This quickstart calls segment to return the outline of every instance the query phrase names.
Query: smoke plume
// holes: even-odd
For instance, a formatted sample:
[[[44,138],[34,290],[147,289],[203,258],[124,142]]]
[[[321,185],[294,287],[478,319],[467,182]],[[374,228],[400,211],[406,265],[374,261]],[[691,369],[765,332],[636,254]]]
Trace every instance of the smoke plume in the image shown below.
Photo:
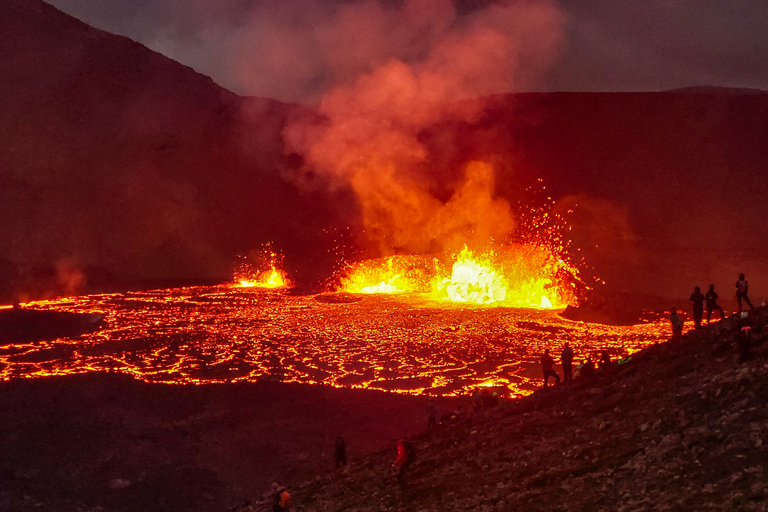
[[[307,169],[327,177],[334,186],[352,188],[359,203],[365,237],[383,254],[453,250],[465,243],[476,245],[506,237],[515,225],[508,202],[495,197],[495,172],[488,162],[471,162],[463,172],[463,178],[450,186],[453,193],[448,199],[435,197],[432,191],[446,185],[437,182],[436,173],[430,166],[430,153],[418,138],[421,131],[439,121],[468,121],[482,109],[481,97],[515,90],[521,83],[527,86],[555,55],[561,38],[563,19],[554,5],[547,2],[513,2],[496,4],[459,18],[451,1],[407,0],[400,9],[386,11],[375,2],[356,4],[342,10],[324,37],[326,58],[342,78],[363,71],[329,90],[318,103],[323,122],[296,121],[283,132],[288,150],[303,155]]]

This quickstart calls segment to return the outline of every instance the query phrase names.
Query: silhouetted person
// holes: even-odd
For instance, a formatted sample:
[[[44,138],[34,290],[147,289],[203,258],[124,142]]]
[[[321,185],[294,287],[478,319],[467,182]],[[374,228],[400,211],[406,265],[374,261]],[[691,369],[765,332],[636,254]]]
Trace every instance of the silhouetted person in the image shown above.
[[[693,304],[693,314],[695,326],[696,330],[697,329],[701,328],[701,323],[703,315],[703,311],[705,299],[705,295],[701,293],[700,286],[695,286],[694,292],[692,294],[689,299]]]
[[[754,307],[748,297],[748,283],[745,278],[745,274],[741,273],[739,276],[739,280],[736,283],[736,288],[737,290],[736,295],[738,303],[738,312],[741,313],[742,311],[742,300],[744,300],[749,307],[754,311]]]
[[[598,363],[598,367],[602,372],[606,372],[610,370],[611,364],[611,360],[610,356],[606,350],[602,350],[600,359]]]
[[[568,342],[565,342],[565,344],[561,354],[561,359],[564,376],[563,377],[563,382],[570,382],[573,380],[572,375],[572,364],[574,355],[573,351]]]
[[[673,307],[670,314],[670,320],[672,328],[672,340],[678,340],[682,337],[683,323],[679,316],[678,316],[676,307]]]
[[[710,284],[708,291],[705,295],[706,304],[707,312],[707,323],[710,323],[712,311],[717,310],[720,316],[720,320],[724,320],[724,312],[722,307],[717,303],[718,295],[714,289],[714,284]]]
[[[586,361],[582,364],[580,372],[580,377],[588,379],[594,377],[595,371],[595,363],[591,360],[591,356],[588,356]]]
[[[473,409],[475,412],[483,407],[483,402],[482,395],[479,388],[475,388],[471,398]]]
[[[541,358],[541,362],[543,374],[544,382],[544,387],[548,387],[548,378],[552,375],[556,380],[556,384],[559,384],[560,380],[559,376],[553,369],[554,360],[552,358],[549,354],[549,349],[546,349],[543,354]]]
[[[340,432],[335,441],[334,452],[335,466],[339,468],[347,464],[346,453],[346,447],[345,440]]]
[[[435,428],[436,424],[437,413],[437,409],[433,397],[430,397],[426,407],[427,425],[427,429]]]
[[[282,512],[289,509],[291,500],[290,496],[286,489],[277,483],[272,483],[273,497],[273,505],[272,512]]]
[[[749,359],[750,355],[752,321],[748,312],[741,312],[738,324],[737,342],[739,347],[740,361],[745,361]]]

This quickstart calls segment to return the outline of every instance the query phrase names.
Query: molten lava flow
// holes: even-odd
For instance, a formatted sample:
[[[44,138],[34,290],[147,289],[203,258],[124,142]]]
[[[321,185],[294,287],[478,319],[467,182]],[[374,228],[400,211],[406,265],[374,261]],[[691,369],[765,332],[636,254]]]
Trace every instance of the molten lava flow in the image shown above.
[[[447,257],[449,265],[443,265],[438,258],[410,255],[393,256],[385,259],[368,260],[351,265],[347,273],[341,280],[341,291],[352,293],[385,293],[414,292],[430,294],[434,300],[505,306],[550,309],[558,309],[577,302],[577,285],[582,286],[577,269],[545,246],[511,244],[483,253],[476,253],[465,247],[458,255]]]
[[[289,285],[289,281],[284,271],[278,269],[273,266],[271,269],[258,275],[255,279],[245,278],[240,278],[238,281],[239,285],[243,287],[252,287],[275,288],[285,287]]]
[[[363,293],[367,294],[384,293],[424,292],[424,276],[429,271],[426,267],[428,263],[423,257],[415,256],[391,256],[384,259],[374,259],[356,263],[349,268],[347,274],[341,278],[341,290],[350,293]]]

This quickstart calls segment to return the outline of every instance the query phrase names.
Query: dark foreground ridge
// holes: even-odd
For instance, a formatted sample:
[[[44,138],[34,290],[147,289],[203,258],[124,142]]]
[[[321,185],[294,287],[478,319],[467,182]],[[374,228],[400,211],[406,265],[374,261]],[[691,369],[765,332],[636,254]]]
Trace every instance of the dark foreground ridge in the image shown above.
[[[768,309],[762,308],[756,313],[751,357],[740,362],[736,341],[737,319],[733,317],[685,335],[681,341],[654,346],[632,356],[632,361],[591,382],[578,382],[538,391],[529,397],[478,413],[453,424],[444,425],[412,439],[418,454],[401,491],[390,468],[395,456],[395,445],[352,463],[345,471],[293,487],[293,511],[511,511],[766,510],[768,502],[768,480],[766,476],[768,413],[765,406],[768,389],[768,350],[762,333]],[[234,510],[268,510],[265,502],[242,505]]]

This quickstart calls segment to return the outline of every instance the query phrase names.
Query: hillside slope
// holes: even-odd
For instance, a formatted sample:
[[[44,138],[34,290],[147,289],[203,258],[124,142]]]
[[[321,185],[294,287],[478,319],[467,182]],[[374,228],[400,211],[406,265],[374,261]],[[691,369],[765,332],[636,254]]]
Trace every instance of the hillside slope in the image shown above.
[[[333,243],[321,235],[334,218],[329,199],[321,190],[314,194],[300,192],[283,178],[291,164],[283,153],[280,134],[294,106],[263,98],[242,98],[216,85],[211,79],[129,39],[97,30],[38,0],[8,0],[0,3],[0,166],[0,238],[6,241],[0,249],[0,297],[13,287],[21,298],[85,291],[58,281],[88,280],[99,272],[125,279],[230,278],[234,257],[271,240],[301,265],[307,262],[305,247],[296,248],[296,238],[319,248],[305,267],[322,268],[322,256]],[[34,268],[48,266],[59,272],[36,274]],[[301,267],[294,273],[303,278]]]
[[[347,472],[294,487],[296,511],[508,511],[765,510],[768,506],[768,479],[766,468],[768,421],[765,396],[768,391],[768,354],[762,332],[768,312],[764,307],[757,316],[752,359],[740,363],[732,342],[736,329],[735,317],[685,335],[681,342],[658,345],[634,355],[629,363],[591,382],[577,382],[536,392],[533,396],[473,414],[467,419],[421,434],[413,440],[418,454],[403,492],[399,489],[389,468],[394,459],[395,446],[354,463]]]

